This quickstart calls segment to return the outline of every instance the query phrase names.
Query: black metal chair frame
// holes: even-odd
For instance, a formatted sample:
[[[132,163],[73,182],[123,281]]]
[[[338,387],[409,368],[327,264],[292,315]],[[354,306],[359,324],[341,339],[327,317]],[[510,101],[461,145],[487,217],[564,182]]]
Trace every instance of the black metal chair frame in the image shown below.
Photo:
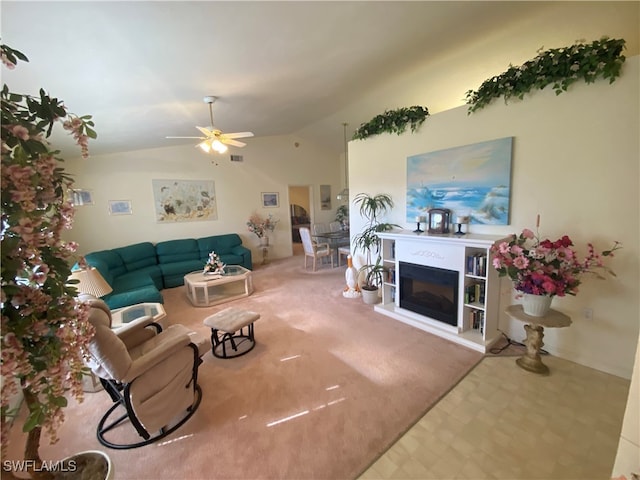
[[[222,332],[218,329],[212,328],[211,334],[212,348],[212,353],[215,357],[224,359],[233,358],[246,354],[255,347],[254,324],[252,321],[251,323],[240,328],[240,330],[232,333],[226,332]],[[248,348],[238,353],[238,345],[239,345],[247,341],[251,343]],[[229,343],[235,353],[236,354],[227,353],[227,343]],[[219,353],[219,347],[222,346],[222,354]],[[243,333],[245,328],[247,328],[247,334]]]
[[[194,402],[185,412],[184,416],[174,425],[169,428],[163,427],[155,436],[147,431],[137,418],[130,399],[130,389],[133,382],[123,383],[105,379],[100,379],[105,390],[110,396],[114,403],[103,416],[97,427],[97,438],[102,445],[113,449],[130,449],[148,445],[171,434],[186,422],[195,412],[201,403],[202,391],[197,382],[198,367],[202,361],[199,355],[198,348],[194,343],[189,344],[195,354],[191,379],[185,388],[194,388]],[[113,443],[105,438],[105,434],[122,423],[126,418],[130,421],[138,433],[144,440],[136,443],[126,444]],[[125,414],[107,424],[113,412],[121,405],[127,410]]]

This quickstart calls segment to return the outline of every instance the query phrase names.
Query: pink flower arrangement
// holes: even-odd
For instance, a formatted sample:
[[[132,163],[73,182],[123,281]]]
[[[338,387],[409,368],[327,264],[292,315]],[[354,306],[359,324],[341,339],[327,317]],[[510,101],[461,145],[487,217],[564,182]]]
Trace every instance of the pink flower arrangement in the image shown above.
[[[263,219],[261,216],[254,212],[247,223],[248,230],[252,233],[255,233],[258,238],[262,238],[268,231],[273,232],[279,221],[280,220],[274,219],[273,214],[269,214],[267,218]]]
[[[72,226],[74,208],[64,194],[74,183],[60,165],[59,152],[52,149],[46,140],[56,122],[71,120],[64,128],[70,129],[85,156],[88,138],[96,138],[90,116],[78,117],[69,115],[60,100],[50,97],[43,89],[37,97],[12,93],[5,84],[0,94],[1,105],[1,152],[0,189],[2,208],[0,262],[2,266],[1,289],[0,371],[2,375],[0,421],[2,440],[2,456],[5,457],[9,433],[8,420],[16,414],[11,397],[21,391],[28,413],[22,429],[28,433],[24,460],[35,461],[30,470],[39,469],[42,463],[37,451],[42,433],[46,432],[52,444],[58,440],[57,432],[64,419],[63,409],[71,395],[79,401],[83,399],[82,378],[86,371],[85,360],[94,329],[89,322],[89,304],[77,301],[77,289],[69,284],[72,260],[78,244],[63,240],[63,232]],[[16,65],[18,60],[28,61],[22,53],[0,44],[0,60],[7,66]]]
[[[606,278],[597,271],[601,270],[611,275],[615,275],[613,271],[604,265],[604,257],[614,257],[613,252],[622,246],[616,241],[612,248],[601,253],[597,253],[593,245],[588,243],[588,255],[581,261],[574,250],[572,240],[566,235],[553,242],[547,239],[540,241],[537,235],[528,229],[524,229],[520,235],[513,234],[510,241],[504,241],[492,247],[493,259],[493,266],[498,272],[501,277],[506,276],[510,277],[514,284],[514,288],[519,292],[537,295],[555,296],[576,295],[581,281],[581,276],[586,273],[590,273],[600,278]]]

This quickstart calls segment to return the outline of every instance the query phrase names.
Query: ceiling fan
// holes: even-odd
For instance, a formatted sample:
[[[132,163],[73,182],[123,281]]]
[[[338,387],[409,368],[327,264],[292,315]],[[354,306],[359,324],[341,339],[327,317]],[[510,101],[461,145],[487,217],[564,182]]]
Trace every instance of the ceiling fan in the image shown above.
[[[213,118],[212,104],[216,101],[218,97],[212,96],[205,96],[203,100],[209,105],[211,126],[208,128],[197,126],[196,127],[204,136],[198,137],[168,136],[165,138],[172,139],[181,138],[198,139],[203,140],[195,146],[199,147],[207,153],[212,150],[219,153],[225,153],[228,149],[226,145],[238,147],[244,147],[246,144],[237,140],[239,138],[253,137],[255,135],[251,132],[246,132],[224,133],[219,129],[214,127]]]

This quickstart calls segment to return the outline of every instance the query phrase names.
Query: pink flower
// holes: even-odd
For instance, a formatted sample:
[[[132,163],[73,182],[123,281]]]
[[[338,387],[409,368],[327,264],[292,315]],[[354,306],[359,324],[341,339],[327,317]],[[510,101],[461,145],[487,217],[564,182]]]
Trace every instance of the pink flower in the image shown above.
[[[529,229],[524,228],[521,235],[525,238],[530,239],[534,239],[535,237],[535,236],[534,232]]]
[[[525,257],[521,255],[520,255],[513,260],[513,265],[517,268],[521,270],[523,270],[527,268],[529,264],[529,260]]]
[[[9,69],[12,70],[15,68],[16,64],[9,60],[5,53],[3,51],[0,55],[0,59],[3,64]]]
[[[8,128],[14,136],[20,139],[21,140],[25,141],[29,139],[29,130],[23,126],[21,125],[12,125],[14,126],[9,126]]]

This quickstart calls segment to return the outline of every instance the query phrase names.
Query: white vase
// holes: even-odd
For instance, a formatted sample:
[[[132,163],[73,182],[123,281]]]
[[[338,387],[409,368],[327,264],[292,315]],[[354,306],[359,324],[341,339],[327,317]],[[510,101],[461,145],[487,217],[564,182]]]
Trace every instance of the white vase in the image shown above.
[[[550,308],[552,300],[552,297],[544,295],[539,295],[527,294],[525,293],[523,297],[523,302],[522,302],[524,313],[531,316],[540,317],[544,317],[548,312]]]
[[[269,237],[265,235],[265,236],[259,238],[259,242],[261,247],[264,247],[269,246]]]

